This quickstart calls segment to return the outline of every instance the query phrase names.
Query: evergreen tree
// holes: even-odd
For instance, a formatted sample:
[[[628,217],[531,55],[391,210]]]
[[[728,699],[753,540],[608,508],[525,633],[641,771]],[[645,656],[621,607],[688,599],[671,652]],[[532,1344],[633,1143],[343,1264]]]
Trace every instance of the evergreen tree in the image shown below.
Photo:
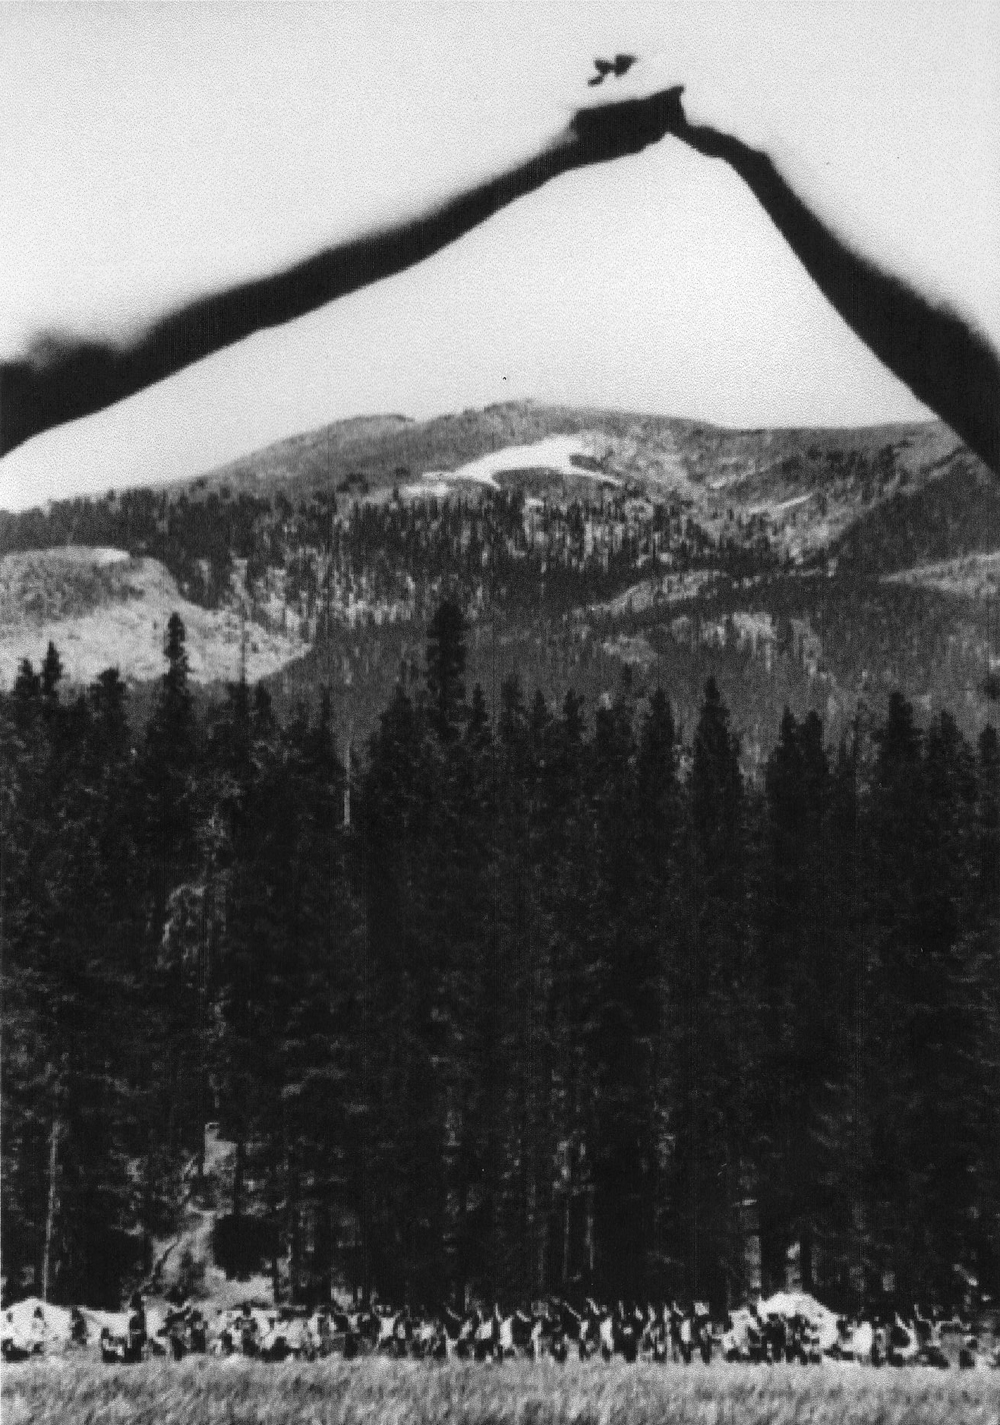
[[[576,693],[556,709],[508,677],[494,722],[480,686],[465,698],[465,629],[457,603],[442,604],[429,622],[425,682],[400,681],[352,788],[351,827],[330,695],[279,720],[265,690],[234,683],[220,708],[196,712],[179,617],[167,629],[167,668],[136,750],[127,689],[113,668],[68,700],[56,649],[0,696],[0,914],[4,1008],[2,1243],[11,1289],[112,1304],[150,1268],[153,1238],[175,1229],[212,1117],[236,1144],[235,1176],[217,1228],[218,1258],[237,1273],[269,1268],[277,1298],[326,1302],[339,1273],[393,1301],[524,1304],[540,1295],[707,1296],[718,1309],[798,1268],[804,1285],[843,1310],[892,1297],[961,1306],[969,1275],[993,1292],[1000,1281],[1000,999],[995,963],[1000,917],[1000,752],[992,727],[973,749],[948,713],[921,728],[904,697],[892,697],[881,724],[863,707],[832,758],[819,717],[787,712],[756,782],[715,682],[707,683],[690,749],[681,748],[670,701],[657,691],[637,715],[628,687],[587,721]],[[442,540],[465,537],[439,513]]]
[[[170,887],[190,869],[190,856],[197,817],[196,788],[197,747],[184,624],[175,612],[168,621],[164,650],[167,668],[161,680],[159,696],[147,726],[141,776],[147,804],[144,817],[148,840],[147,862],[151,873],[151,934],[159,938]]]
[[[50,641],[48,645],[40,676],[41,695],[49,704],[58,701],[58,686],[62,678],[62,664],[54,643]]]
[[[447,598],[437,608],[428,627],[427,648],[427,691],[433,728],[443,742],[454,737],[465,710],[465,673],[467,657],[465,635],[465,622],[459,603]]]
[[[822,1206],[818,1190],[817,1136],[825,1086],[838,1051],[828,1007],[834,986],[828,970],[838,948],[831,939],[830,836],[831,775],[818,716],[810,713],[800,725],[786,708],[778,742],[764,771],[769,842],[757,957],[762,995],[763,1029],[758,1118],[763,1164],[760,1210],[764,1272],[769,1281],[783,1284],[787,1251],[797,1249],[805,1285],[812,1286],[812,1247]]]
[[[671,979],[681,941],[673,914],[677,896],[676,878],[682,805],[677,738],[672,708],[662,689],[654,691],[641,724],[635,769],[636,907],[631,992],[633,1018],[649,1057],[648,1077],[638,1104],[642,1115],[640,1135],[643,1169],[641,1215],[645,1255],[644,1276],[651,1293],[660,1297],[678,1285],[673,1266],[671,1223],[665,1210],[672,1163],[672,1120],[675,1098],[667,1028],[672,1016]]]
[[[671,980],[676,1015],[673,1052],[679,1099],[676,1116],[677,1148],[674,1165],[674,1220],[684,1255],[684,1276],[689,1290],[726,1302],[745,1290],[744,1226],[739,1206],[755,1189],[750,1152],[749,1087],[754,1081],[753,1044],[758,990],[748,964],[747,861],[745,835],[746,802],[739,762],[739,746],[715,682],[709,680],[694,736],[685,835],[687,849],[681,872],[684,944]]]

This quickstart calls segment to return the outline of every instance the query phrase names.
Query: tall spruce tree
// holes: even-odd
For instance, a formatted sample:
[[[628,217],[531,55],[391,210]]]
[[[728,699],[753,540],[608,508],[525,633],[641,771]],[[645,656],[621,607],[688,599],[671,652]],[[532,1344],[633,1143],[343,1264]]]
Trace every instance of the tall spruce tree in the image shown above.
[[[824,1090],[837,1050],[829,1009],[832,986],[828,966],[838,951],[830,936],[829,820],[832,782],[819,718],[811,712],[800,725],[786,708],[777,743],[765,770],[768,838],[757,957],[762,999],[762,1055],[757,1110],[762,1160],[760,1203],[763,1267],[769,1283],[782,1283],[788,1251],[797,1251],[804,1284],[812,1287],[812,1248],[819,1216],[817,1138]]]
[[[746,1289],[744,1226],[740,1205],[755,1194],[756,1185],[750,1151],[749,1093],[756,1069],[751,1059],[758,990],[748,962],[749,945],[745,792],[739,762],[739,745],[714,680],[708,680],[693,742],[688,804],[681,912],[685,926],[685,943],[674,977],[676,1075],[679,1087],[674,1185],[675,1216],[688,1290],[722,1301],[733,1300]]]

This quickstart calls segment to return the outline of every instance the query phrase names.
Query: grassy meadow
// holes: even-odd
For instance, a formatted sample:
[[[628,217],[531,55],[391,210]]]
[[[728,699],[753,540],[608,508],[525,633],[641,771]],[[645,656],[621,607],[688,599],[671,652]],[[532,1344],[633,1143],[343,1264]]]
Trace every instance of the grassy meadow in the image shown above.
[[[857,1368],[817,1368],[617,1366],[515,1362],[502,1365],[402,1363],[380,1360],[272,1364],[200,1358],[177,1364],[158,1362],[128,1368],[68,1359],[6,1368],[2,1376],[3,1425],[294,1425],[549,1425],[755,1425],[860,1425],[860,1421],[890,1425],[995,1425],[1000,1416],[1000,1374]]]

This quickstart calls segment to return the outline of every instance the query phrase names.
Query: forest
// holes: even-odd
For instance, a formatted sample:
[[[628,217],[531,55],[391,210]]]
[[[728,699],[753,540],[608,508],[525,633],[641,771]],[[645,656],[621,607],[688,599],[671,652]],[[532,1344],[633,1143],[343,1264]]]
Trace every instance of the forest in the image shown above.
[[[729,467],[746,472],[716,492],[714,455],[684,438],[695,484],[673,491],[630,477],[617,486],[530,470],[504,472],[502,489],[457,484],[447,496],[402,494],[412,477],[394,436],[377,470],[370,447],[349,445],[338,467],[344,478],[318,486],[303,477],[248,487],[240,474],[173,490],[136,489],[0,515],[0,554],[74,546],[114,549],[162,561],[181,596],[201,606],[238,612],[250,640],[257,625],[291,640],[291,661],[267,682],[281,719],[328,685],[346,741],[366,742],[395,686],[401,662],[418,670],[429,621],[442,598],[456,598],[468,615],[471,681],[482,682],[491,717],[499,715],[500,683],[513,672],[560,704],[570,687],[591,703],[629,683],[642,693],[669,686],[676,721],[689,737],[707,678],[714,676],[743,735],[744,768],[757,770],[771,749],[786,703],[799,718],[817,710],[835,743],[845,735],[860,698],[882,715],[888,695],[898,689],[927,717],[948,709],[969,738],[996,713],[998,627],[994,601],[962,592],[886,582],[886,572],[990,548],[998,510],[995,483],[966,453],[929,448],[911,471],[903,444],[864,443],[861,432],[849,447],[842,434],[829,448],[790,437],[765,456],[743,448],[751,436],[730,433]],[[59,641],[58,618],[99,610],[110,579],[103,567],[83,575],[71,582],[63,569],[43,586],[13,591],[12,616],[37,623],[39,653],[49,636]],[[457,425],[469,441],[489,413],[471,413],[469,420],[431,422],[441,439]],[[136,687],[131,701],[145,719],[149,690]],[[827,504],[842,510],[821,539]],[[394,478],[398,483],[368,491],[368,478]],[[781,515],[788,493],[797,509]]]
[[[783,564],[763,515],[736,515],[714,524],[678,500],[636,498],[597,487],[567,499],[560,479],[557,499],[526,494],[537,478],[543,491],[551,483],[542,472],[523,472],[508,489],[473,488],[440,497],[403,499],[397,490],[382,500],[357,500],[325,490],[294,503],[281,491],[274,497],[212,489],[201,499],[138,488],[95,500],[82,497],[15,514],[0,512],[0,553],[74,545],[113,547],[163,561],[185,599],[212,609],[230,601],[236,584],[251,621],[314,641],[363,612],[377,617],[428,619],[443,595],[458,597],[464,605],[519,614],[545,612],[557,616],[572,608],[613,597],[647,572],[676,581],[697,570],[737,579],[772,571]]]
[[[739,733],[711,677],[683,737],[666,686],[589,705],[572,690],[558,704],[505,675],[495,709],[468,677],[469,627],[460,604],[444,599],[429,620],[422,668],[392,691],[363,754],[344,767],[332,697],[278,714],[265,687],[236,682],[216,709],[192,698],[181,619],[169,622],[164,673],[143,726],[129,716],[127,689],[113,668],[82,692],[65,690],[56,647],[0,698],[0,926],[3,955],[3,1252],[6,1294],[113,1305],[147,1274],[202,1163],[207,1121],[237,1147],[231,1200],[214,1224],[216,1256],[236,1273],[267,1270],[279,1299],[317,1303],[336,1287],[416,1305],[476,1299],[520,1304],[548,1292],[637,1300],[694,1294],[724,1308],[759,1282],[780,1285],[792,1260],[804,1286],[845,1307],[886,1294],[948,1308],[974,1281],[985,1298],[1000,1286],[1000,743],[989,725],[970,741],[947,711],[923,723],[899,692],[878,718],[863,705],[834,745],[816,712],[786,713],[757,775],[746,771]]]

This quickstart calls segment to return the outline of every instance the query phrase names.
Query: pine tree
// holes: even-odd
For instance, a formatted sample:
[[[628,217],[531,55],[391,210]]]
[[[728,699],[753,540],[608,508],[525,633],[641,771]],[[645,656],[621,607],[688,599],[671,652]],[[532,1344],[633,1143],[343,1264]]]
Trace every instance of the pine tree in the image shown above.
[[[916,849],[915,913],[919,926],[919,942],[914,948],[908,982],[899,987],[906,1002],[908,1158],[911,1221],[920,1224],[922,1239],[918,1256],[905,1272],[921,1295],[946,1295],[953,1286],[953,1266],[971,1259],[970,1234],[977,1210],[975,1172],[979,1156],[981,1069],[979,1063],[984,1031],[981,968],[967,938],[975,874],[976,767],[974,754],[948,713],[942,713],[927,732],[920,784],[920,821],[910,830]]]
[[[787,1252],[796,1246],[804,1285],[812,1289],[812,1248],[820,1216],[818,1137],[825,1087],[838,1050],[828,1010],[834,987],[828,970],[838,951],[830,936],[829,826],[831,779],[820,720],[813,712],[799,725],[786,707],[778,741],[765,770],[768,840],[759,947],[757,955],[763,1002],[763,1047],[757,1115],[762,1159],[760,1216],[764,1270],[768,1280],[782,1285]]]
[[[62,677],[62,663],[54,644],[50,640],[40,674],[41,695],[50,704],[58,701],[58,687]]]
[[[545,848],[537,882],[539,934],[543,936],[552,979],[548,1012],[551,1064],[551,1135],[556,1155],[550,1167],[553,1239],[549,1275],[553,1289],[580,1291],[590,1288],[596,1263],[592,1205],[593,1195],[588,1148],[592,1101],[586,1060],[592,998],[586,970],[596,962],[595,942],[601,933],[597,897],[599,882],[593,808],[588,796],[588,749],[581,699],[571,690],[549,732],[540,787],[539,843]],[[549,718],[536,699],[531,722],[540,729]]]
[[[601,935],[586,971],[590,986],[587,1020],[588,1073],[594,1086],[594,1114],[588,1144],[598,1244],[596,1287],[603,1291],[615,1286],[632,1298],[649,1296],[649,1284],[645,1276],[645,1252],[652,1228],[652,1166],[651,1119],[654,1052],[658,1003],[655,959],[640,914],[639,853],[634,741],[630,705],[623,700],[597,713],[593,749],[592,794],[595,810],[598,857]]]
[[[976,1154],[970,1174],[976,1203],[969,1226],[971,1269],[985,1291],[989,1283],[994,1292],[1000,1277],[1000,1114],[1000,986],[996,973],[996,948],[1000,940],[1000,740],[994,727],[986,726],[979,737],[977,752],[977,801],[974,828],[975,845],[972,872],[973,898],[966,951],[971,1001],[981,1009],[974,1060],[967,1065],[975,1080],[974,1119]]]
[[[645,1278],[652,1294],[663,1298],[677,1284],[671,1271],[672,1235],[666,1205],[672,1154],[672,1116],[676,1097],[669,1051],[669,1025],[673,1008],[670,988],[672,972],[681,943],[673,913],[677,895],[678,840],[682,807],[677,737],[671,704],[660,688],[651,697],[641,725],[635,775],[635,805],[637,874],[635,932],[634,1019],[649,1042],[650,1070],[643,1109],[642,1148],[644,1175],[641,1210],[645,1247]]]
[[[186,634],[182,620],[175,612],[168,621],[164,652],[168,666],[161,680],[159,697],[148,724],[142,766],[146,806],[145,819],[148,839],[148,862],[151,872],[151,926],[153,935],[158,938],[171,885],[189,870],[194,828],[197,820],[195,781],[197,758],[196,731],[186,649]]]
[[[466,662],[465,621],[459,606],[453,599],[446,599],[437,608],[429,624],[427,642],[427,690],[433,728],[443,742],[455,736],[465,710],[465,674]]]
[[[286,739],[285,756],[273,757],[269,710],[258,701],[254,719],[255,746],[261,784],[255,823],[266,829],[257,858],[257,873],[266,887],[271,916],[258,918],[263,979],[271,1002],[284,1188],[285,1241],[289,1254],[290,1293],[293,1300],[328,1300],[332,1283],[333,1247],[343,1221],[353,1209],[359,1146],[356,1126],[359,1096],[355,1017],[360,998],[358,923],[348,884],[343,819],[344,770],[336,751],[329,698],[324,697],[315,724]]]
[[[915,832],[923,820],[922,738],[909,703],[898,693],[890,695],[885,723],[877,731],[870,810],[872,854],[869,885],[871,966],[870,1013],[879,1030],[872,1037],[872,1074],[868,1110],[872,1148],[868,1195],[868,1229],[876,1277],[898,1262],[903,1269],[900,1285],[905,1289],[915,1264],[909,1248],[913,1226],[908,1173],[911,1076],[914,1063],[910,1043],[909,983],[921,954],[922,928],[919,909],[921,868]]]
[[[434,767],[427,727],[404,688],[399,684],[371,743],[359,806],[359,878],[367,925],[364,1015],[368,1029],[362,1069],[365,1108],[362,1222],[365,1235],[365,1290],[376,1281],[380,1291],[402,1298],[412,1292],[429,1257],[428,1234],[439,1221],[441,1202],[434,1171],[441,1163],[440,1104],[435,1074],[428,1057],[427,1030],[435,1000],[435,964],[426,934],[428,891],[425,874]]]
[[[681,912],[685,923],[683,956],[674,973],[673,997],[677,1018],[674,1052],[679,1093],[675,1171],[676,1226],[683,1246],[686,1284],[689,1290],[726,1302],[746,1289],[740,1203],[752,1194],[748,1089],[755,1076],[751,1057],[756,1017],[757,988],[748,966],[749,939],[745,829],[746,803],[737,742],[714,680],[709,680],[694,737],[685,834],[689,848],[681,873],[683,887]]]
[[[129,746],[120,704],[114,736],[103,742],[86,701],[63,706],[58,698],[58,654],[50,648],[44,694],[34,700],[34,720],[17,754],[19,851],[14,859],[4,853],[4,930],[12,939],[5,977],[17,1011],[10,1019],[13,1077],[5,1075],[5,1105],[17,1105],[8,1123],[19,1164],[12,1166],[11,1185],[30,1184],[34,1201],[16,1212],[12,1260],[33,1273],[36,1288],[59,1299],[73,1298],[85,1285],[104,1301],[117,1292],[118,1273],[128,1265],[128,1234],[135,1223],[127,1160],[135,1148],[129,1053],[135,1042],[135,946],[142,927],[130,813]],[[21,1176],[34,1154],[45,1166],[41,1180]],[[19,1044],[18,1027],[31,1026],[33,1045]]]
[[[142,1212],[147,1266],[152,1264],[152,1233],[163,1225],[164,1213],[169,1214],[170,1180],[177,1153],[191,1125],[178,1123],[177,1105],[198,1102],[197,1095],[187,1094],[190,1051],[186,1036],[177,1036],[178,1020],[185,1022],[184,1007],[172,1001],[170,985],[161,972],[160,957],[174,891],[191,880],[198,865],[199,790],[198,731],[190,688],[185,628],[176,612],[168,620],[164,650],[167,665],[147,727],[137,769],[141,812],[142,855],[146,881],[142,1000],[145,1035],[136,1077],[148,1084],[147,1102],[142,1115],[146,1137]],[[170,1066],[157,1076],[152,1067],[158,1060]]]

